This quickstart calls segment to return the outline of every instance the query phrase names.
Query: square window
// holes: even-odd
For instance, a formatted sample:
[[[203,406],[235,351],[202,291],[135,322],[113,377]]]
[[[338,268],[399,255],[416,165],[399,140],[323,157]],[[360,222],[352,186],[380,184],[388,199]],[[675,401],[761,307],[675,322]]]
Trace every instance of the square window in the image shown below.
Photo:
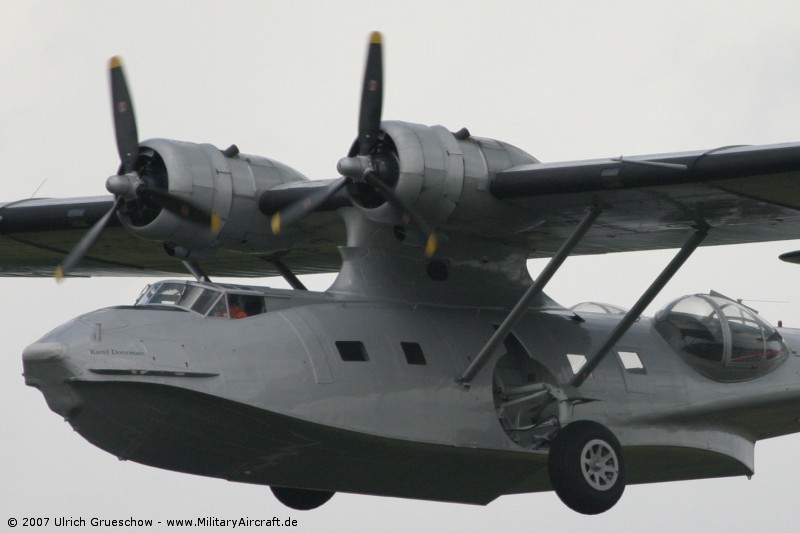
[[[410,342],[401,342],[401,346],[403,350],[407,363],[411,365],[426,365],[424,354],[419,344]]]
[[[586,357],[584,355],[576,354],[567,354],[567,358],[571,367],[573,374],[577,374],[587,361]]]
[[[631,373],[646,374],[646,370],[637,352],[619,351],[618,352],[619,357],[625,370]]]
[[[367,361],[369,358],[363,343],[359,341],[336,341],[335,344],[342,360],[345,361]]]

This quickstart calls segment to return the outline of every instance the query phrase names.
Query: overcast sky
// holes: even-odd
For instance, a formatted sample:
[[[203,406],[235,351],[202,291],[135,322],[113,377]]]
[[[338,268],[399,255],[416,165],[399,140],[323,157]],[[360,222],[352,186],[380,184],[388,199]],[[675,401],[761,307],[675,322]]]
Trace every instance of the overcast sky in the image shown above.
[[[546,162],[800,140],[800,5],[797,1],[543,2],[466,1],[435,4],[429,0],[384,2],[137,1],[51,2],[0,0],[0,164],[0,202],[29,197],[44,182],[36,196],[57,197],[104,194],[104,180],[118,165],[112,130],[106,66],[109,56],[122,54],[133,94],[141,138],[161,137],[228,146],[277,159],[313,178],[330,178],[355,136],[362,70],[369,31],[382,30],[385,36],[384,118],[470,129],[473,134],[507,140]],[[57,516],[160,519],[203,516],[264,518],[273,516],[297,518],[300,531],[573,531],[784,530],[796,521],[799,437],[793,436],[757,444],[755,477],[629,487],[618,505],[602,516],[582,517],[565,508],[553,493],[502,497],[487,508],[339,494],[320,510],[303,513],[282,508],[268,489],[158,470],[119,460],[87,443],[47,407],[40,393],[22,383],[21,350],[56,326],[81,313],[109,305],[132,302],[148,279],[30,280],[0,279],[0,327],[4,349],[0,361],[0,529],[10,517]],[[800,248],[798,241],[699,250],[669,285],[648,312],[681,295],[712,289],[751,301],[769,321],[800,327],[800,268],[778,262],[777,254]],[[672,255],[670,252],[569,259],[546,291],[561,304],[595,300],[630,306]],[[312,280],[322,290],[331,278]],[[531,262],[534,275],[544,263]]]

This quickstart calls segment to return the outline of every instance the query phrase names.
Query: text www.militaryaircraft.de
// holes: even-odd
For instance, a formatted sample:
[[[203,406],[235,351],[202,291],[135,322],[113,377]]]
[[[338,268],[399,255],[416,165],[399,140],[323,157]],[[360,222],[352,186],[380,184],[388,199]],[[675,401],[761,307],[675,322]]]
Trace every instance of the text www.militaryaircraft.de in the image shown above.
[[[546,164],[507,143],[441,127],[381,120],[383,89],[381,35],[373,33],[368,50],[356,140],[337,166],[339,178],[312,181],[280,162],[226,148],[162,139],[140,141],[121,61],[114,57],[110,69],[113,115],[121,167],[105,184],[111,196],[50,200],[32,199],[0,204],[0,276],[180,276],[188,271],[196,280],[165,280],[146,287],[134,305],[101,309],[75,318],[24,349],[24,382],[41,390],[49,407],[92,444],[123,459],[176,471],[270,486],[277,499],[295,509],[313,509],[340,492],[482,504],[506,494],[554,490],[570,508],[589,515],[606,511],[619,500],[627,484],[753,474],[755,441],[797,431],[800,408],[800,330],[773,327],[747,306],[718,293],[689,295],[674,301],[650,319],[640,314],[698,246],[794,239],[800,235],[800,144],[729,147],[700,151]],[[544,294],[545,286],[568,256],[668,248],[679,250],[630,310],[595,302],[564,309]],[[290,282],[291,290],[216,283],[214,277],[260,277],[278,274]],[[338,271],[334,284],[325,292],[307,291],[298,275]],[[529,258],[550,258],[537,280],[531,280],[525,263]]]

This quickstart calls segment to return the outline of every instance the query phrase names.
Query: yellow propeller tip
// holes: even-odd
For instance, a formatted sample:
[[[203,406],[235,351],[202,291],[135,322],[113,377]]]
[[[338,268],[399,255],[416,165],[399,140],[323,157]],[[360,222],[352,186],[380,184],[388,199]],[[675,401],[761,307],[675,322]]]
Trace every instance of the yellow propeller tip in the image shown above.
[[[222,223],[222,220],[220,216],[217,212],[213,212],[211,218],[211,223],[210,228],[212,233],[216,234],[220,232]]]
[[[56,282],[62,282],[64,278],[64,274],[63,270],[61,266],[58,266],[56,269],[54,274]]]
[[[425,250],[425,254],[426,258],[430,258],[434,255],[436,251],[438,246],[438,242],[435,234],[433,232],[429,237],[426,243]]]
[[[381,32],[377,31],[373,31],[371,34],[370,39],[370,44],[382,44],[382,36]]]
[[[122,61],[120,56],[114,56],[110,59],[109,64],[110,69],[116,68],[120,68],[122,65]]]
[[[280,212],[276,212],[271,219],[271,228],[274,235],[278,235],[281,230],[281,221]]]

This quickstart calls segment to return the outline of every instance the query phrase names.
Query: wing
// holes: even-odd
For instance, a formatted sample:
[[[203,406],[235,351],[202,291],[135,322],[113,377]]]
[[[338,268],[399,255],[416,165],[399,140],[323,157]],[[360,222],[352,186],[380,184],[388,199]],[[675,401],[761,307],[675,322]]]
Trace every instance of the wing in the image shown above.
[[[783,240],[800,238],[800,143],[749,147],[729,147],[715,150],[558,163],[532,163],[497,172],[488,189],[500,206],[489,220],[480,220],[478,232],[450,223],[443,230],[475,238],[488,238],[526,249],[530,257],[548,257],[558,249],[593,203],[603,204],[603,213],[573,253],[589,254],[676,248],[682,246],[691,225],[706,224],[712,228],[703,245],[729,244]],[[56,266],[81,237],[113,204],[111,196],[54,200],[28,200],[0,205],[0,276],[52,276]],[[288,264],[296,274],[337,272],[341,264],[337,246],[345,242],[344,226],[336,210],[350,204],[343,193],[333,197],[299,224],[303,238],[294,238],[288,245],[256,250],[217,249],[212,257],[202,260],[202,267],[210,276],[251,277],[278,275],[274,259]],[[167,255],[162,244],[135,237],[116,218],[73,275],[161,276],[187,273],[182,263]],[[277,187],[261,197],[261,210],[266,214],[324,186],[326,182],[306,182]]]
[[[107,212],[113,203],[113,198],[109,196],[62,199],[32,199],[0,205],[0,276],[52,277],[56,267],[88,229]],[[333,212],[320,212],[308,221],[304,229],[308,236],[296,245],[282,250],[248,252],[226,249],[217,249],[212,257],[202,260],[202,267],[210,276],[235,277],[254,277],[280,275],[273,262],[277,259],[289,265],[296,274],[305,274],[338,271],[341,262],[336,245],[344,241],[344,233],[340,218]],[[181,262],[169,256],[161,243],[140,239],[124,228],[117,218],[113,218],[109,226],[88,256],[84,258],[72,274],[76,276],[157,276],[186,275],[187,271]]]
[[[506,239],[510,243],[529,247],[531,257],[545,257],[554,253],[593,203],[598,202],[604,206],[603,213],[574,253],[585,254],[648,250],[680,247],[686,241],[686,229],[697,224],[707,224],[712,228],[703,245],[712,245],[797,239],[800,235],[800,143],[771,145],[726,147],[714,150],[558,163],[537,163],[519,166],[497,173],[490,187],[492,195],[527,214],[527,225]]]

